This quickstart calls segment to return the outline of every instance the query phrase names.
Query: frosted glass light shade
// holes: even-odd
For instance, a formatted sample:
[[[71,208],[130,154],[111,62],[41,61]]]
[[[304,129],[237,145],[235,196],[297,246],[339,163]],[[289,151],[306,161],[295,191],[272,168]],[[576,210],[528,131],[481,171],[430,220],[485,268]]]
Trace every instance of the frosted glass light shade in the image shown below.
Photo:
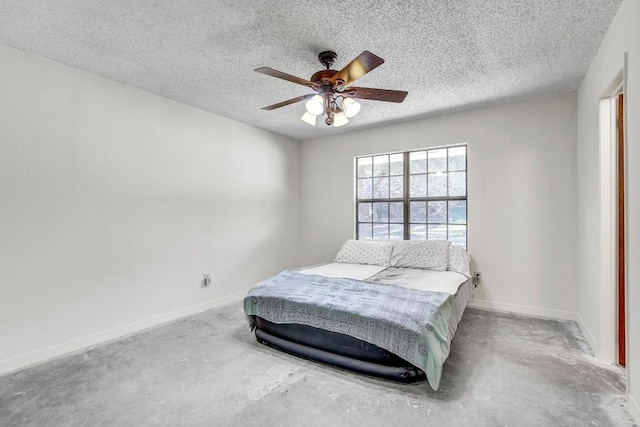
[[[345,115],[350,118],[351,117],[355,116],[359,112],[361,108],[361,104],[351,98],[347,97],[345,97],[342,103]]]
[[[301,120],[308,124],[312,126],[315,126],[316,124],[316,115],[314,115],[307,111],[302,115]]]
[[[347,117],[343,111],[339,110],[334,115],[334,119],[333,126],[335,127],[339,127],[347,124],[349,121]]]
[[[315,95],[310,99],[306,102],[306,106],[307,112],[311,114],[316,116],[322,114],[324,110],[324,102],[323,98],[319,95]]]

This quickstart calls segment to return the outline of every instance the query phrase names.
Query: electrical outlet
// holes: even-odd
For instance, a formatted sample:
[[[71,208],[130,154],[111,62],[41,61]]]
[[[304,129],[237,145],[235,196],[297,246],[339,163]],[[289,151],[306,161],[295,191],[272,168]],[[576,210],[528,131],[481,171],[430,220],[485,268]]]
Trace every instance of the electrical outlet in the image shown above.
[[[481,282],[481,273],[479,272],[475,272],[473,279],[473,282],[475,286],[478,286]]]
[[[204,274],[203,281],[205,287],[210,286],[212,282],[212,279],[210,274]]]

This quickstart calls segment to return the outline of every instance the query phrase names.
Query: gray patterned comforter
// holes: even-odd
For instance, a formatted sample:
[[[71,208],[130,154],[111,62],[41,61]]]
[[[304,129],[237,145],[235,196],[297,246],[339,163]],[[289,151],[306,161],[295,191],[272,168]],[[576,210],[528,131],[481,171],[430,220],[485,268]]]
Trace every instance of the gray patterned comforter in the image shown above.
[[[291,271],[285,271],[266,280],[256,287],[251,289],[244,300],[244,309],[253,330],[253,319],[248,316],[255,315],[275,323],[298,323],[348,335],[376,345],[397,355],[425,371],[429,383],[434,390],[438,389],[443,364],[449,353],[451,339],[448,335],[448,325],[452,309],[452,295],[408,289],[390,284],[374,284],[351,279],[335,278],[313,275],[306,275]]]

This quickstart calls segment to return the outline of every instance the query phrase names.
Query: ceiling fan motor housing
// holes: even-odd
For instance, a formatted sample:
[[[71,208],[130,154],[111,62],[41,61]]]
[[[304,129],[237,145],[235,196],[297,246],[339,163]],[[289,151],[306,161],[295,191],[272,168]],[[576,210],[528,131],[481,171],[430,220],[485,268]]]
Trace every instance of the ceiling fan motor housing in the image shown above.
[[[311,78],[310,77],[310,81],[314,83],[318,83],[322,85],[331,85],[331,78],[338,72],[335,70],[322,70],[313,74]]]

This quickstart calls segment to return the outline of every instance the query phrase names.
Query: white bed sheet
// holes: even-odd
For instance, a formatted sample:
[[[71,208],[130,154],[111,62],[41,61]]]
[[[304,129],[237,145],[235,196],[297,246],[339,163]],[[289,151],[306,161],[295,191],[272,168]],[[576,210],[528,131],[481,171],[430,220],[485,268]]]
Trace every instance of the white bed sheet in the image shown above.
[[[304,274],[321,275],[327,277],[340,277],[366,281],[374,283],[391,284],[402,286],[406,288],[435,292],[440,292],[455,295],[460,287],[467,279],[463,274],[450,271],[436,271],[417,269],[380,267],[382,266],[332,262],[327,264],[298,270],[298,272]]]
[[[411,289],[415,289],[425,291],[446,293],[451,295],[455,295],[462,284],[468,280],[467,277],[460,273],[451,271],[435,271],[419,269],[401,268],[392,268],[386,269],[373,277],[369,278],[367,282],[386,284],[391,284],[400,286]]]
[[[339,277],[360,280],[364,280],[386,269],[387,267],[372,265],[345,263],[340,263],[335,262],[296,271],[299,273],[310,275],[319,275],[327,277]]]

